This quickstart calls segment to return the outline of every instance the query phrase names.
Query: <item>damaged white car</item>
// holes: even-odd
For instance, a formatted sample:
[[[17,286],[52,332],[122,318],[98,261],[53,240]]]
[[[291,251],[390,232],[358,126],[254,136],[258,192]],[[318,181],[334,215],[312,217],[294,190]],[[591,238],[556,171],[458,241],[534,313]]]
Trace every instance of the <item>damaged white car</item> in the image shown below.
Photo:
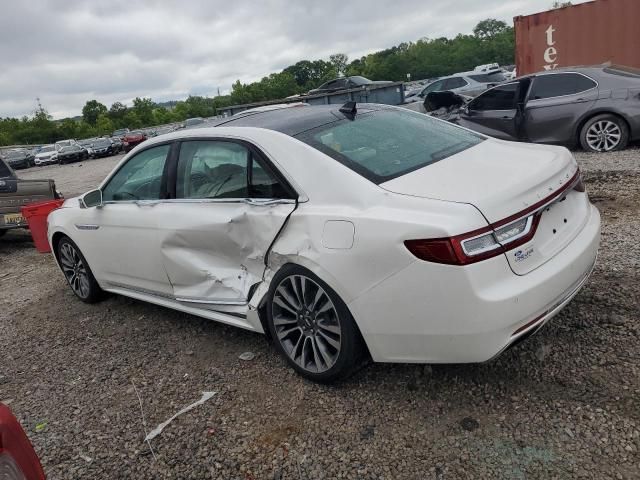
[[[324,383],[347,375],[365,357],[381,362],[454,363],[486,361],[537,330],[574,297],[594,267],[600,236],[600,215],[588,199],[577,164],[566,148],[504,142],[404,109],[378,104],[278,109],[224,119],[215,127],[175,132],[148,140],[128,154],[97,190],[68,201],[48,217],[49,239],[57,261],[74,293],[83,301],[95,302],[106,290],[269,335],[279,351],[300,374]]]

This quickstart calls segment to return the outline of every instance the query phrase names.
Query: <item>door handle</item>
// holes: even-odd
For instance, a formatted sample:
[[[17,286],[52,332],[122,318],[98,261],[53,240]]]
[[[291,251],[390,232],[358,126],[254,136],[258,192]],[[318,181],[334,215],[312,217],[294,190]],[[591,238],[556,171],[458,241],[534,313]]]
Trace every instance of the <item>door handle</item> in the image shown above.
[[[262,199],[248,198],[243,201],[247,204],[254,206],[268,206],[272,205],[290,203],[294,203],[294,200],[284,199]]]
[[[157,204],[159,202],[156,200],[137,200],[134,202],[137,206],[142,207],[146,206],[151,207]]]

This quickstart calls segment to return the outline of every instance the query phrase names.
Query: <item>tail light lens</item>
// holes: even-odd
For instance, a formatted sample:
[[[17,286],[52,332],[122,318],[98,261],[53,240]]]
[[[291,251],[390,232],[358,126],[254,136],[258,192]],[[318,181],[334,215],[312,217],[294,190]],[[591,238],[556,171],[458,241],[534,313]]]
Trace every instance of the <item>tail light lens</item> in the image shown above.
[[[37,456],[27,437],[18,422],[6,405],[0,404],[0,479],[5,480],[44,480],[45,476]]]
[[[579,169],[565,186],[548,197],[526,209],[501,221],[484,228],[453,237],[431,239],[409,240],[404,242],[405,246],[413,255],[422,260],[431,262],[454,265],[466,265],[497,256],[507,251],[530,241],[534,236],[542,214],[543,208],[553,202],[569,189],[584,193],[585,189]]]

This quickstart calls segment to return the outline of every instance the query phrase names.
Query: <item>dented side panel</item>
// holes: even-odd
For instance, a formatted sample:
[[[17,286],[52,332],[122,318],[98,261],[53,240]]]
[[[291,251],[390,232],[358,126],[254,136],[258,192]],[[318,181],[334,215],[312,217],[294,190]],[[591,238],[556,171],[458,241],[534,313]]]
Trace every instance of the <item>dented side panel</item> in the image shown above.
[[[244,202],[214,202],[170,202],[159,205],[164,219],[159,229],[161,257],[176,298],[181,301],[203,305],[208,304],[213,310],[218,302],[222,305],[239,305],[246,304],[251,286],[261,282],[265,267],[264,259],[267,251],[289,215],[296,208],[294,203],[267,205],[251,205]]]

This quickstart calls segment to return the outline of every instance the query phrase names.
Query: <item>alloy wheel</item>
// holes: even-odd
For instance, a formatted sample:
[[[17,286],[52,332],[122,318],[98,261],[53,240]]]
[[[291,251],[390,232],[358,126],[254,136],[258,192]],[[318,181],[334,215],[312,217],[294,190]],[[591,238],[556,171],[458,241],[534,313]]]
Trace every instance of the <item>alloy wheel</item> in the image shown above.
[[[592,150],[601,152],[606,151],[610,151],[616,148],[620,143],[622,136],[622,132],[619,126],[614,122],[607,120],[603,120],[595,123],[589,128],[586,134],[586,139],[587,143]]]
[[[86,266],[75,247],[69,243],[64,242],[61,246],[60,251],[60,262],[64,274],[73,291],[81,298],[88,298],[90,291],[90,287],[88,274]]]
[[[336,362],[340,353],[341,346],[342,330],[339,316],[336,307],[327,293],[319,284],[304,275],[297,274],[285,277],[275,289],[271,308],[275,333],[286,354],[298,365],[305,370],[315,373],[321,373],[330,369]]]

